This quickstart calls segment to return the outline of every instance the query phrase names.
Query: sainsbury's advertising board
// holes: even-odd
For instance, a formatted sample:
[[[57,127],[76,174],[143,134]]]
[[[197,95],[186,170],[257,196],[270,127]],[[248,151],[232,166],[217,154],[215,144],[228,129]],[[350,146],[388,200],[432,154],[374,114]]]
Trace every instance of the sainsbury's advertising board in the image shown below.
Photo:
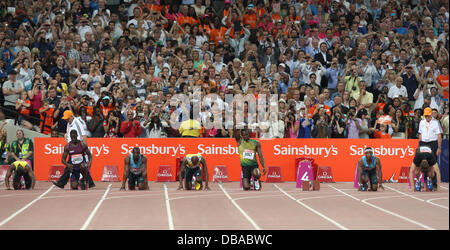
[[[284,181],[295,181],[295,162],[298,157],[312,157],[319,166],[331,166],[334,181],[353,181],[357,161],[364,155],[364,149],[369,146],[373,148],[376,156],[380,157],[383,171],[383,179],[389,179],[395,172],[397,177],[401,166],[410,166],[414,156],[415,150],[418,144],[418,140],[384,139],[258,139],[261,143],[263,153],[267,168],[271,166],[280,166],[282,171],[282,177]],[[209,176],[211,181],[214,166],[223,165],[227,166],[230,181],[239,181],[241,169],[237,147],[237,143],[234,139],[202,138],[163,138],[159,139],[147,138],[88,138],[88,145],[93,156],[91,173],[94,180],[98,181],[102,178],[103,166],[108,165],[116,165],[119,170],[119,176],[123,175],[124,158],[131,153],[132,148],[139,147],[142,153],[148,157],[148,177],[150,181],[156,180],[158,165],[171,165],[175,177],[176,158],[193,153],[200,153],[205,157],[209,172]],[[61,138],[35,138],[34,166],[37,180],[47,180],[51,165],[60,165],[64,146],[66,142]]]

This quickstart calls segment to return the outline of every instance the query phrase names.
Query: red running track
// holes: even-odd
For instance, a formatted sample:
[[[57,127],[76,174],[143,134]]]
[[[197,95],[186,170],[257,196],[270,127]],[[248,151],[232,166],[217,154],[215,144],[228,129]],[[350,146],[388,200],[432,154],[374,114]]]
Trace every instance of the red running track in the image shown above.
[[[185,230],[251,230],[255,229],[270,230],[367,230],[371,229],[380,230],[399,229],[416,230],[449,229],[449,200],[448,183],[442,183],[440,190],[436,192],[413,192],[408,189],[408,184],[393,183],[385,184],[385,190],[377,192],[359,192],[354,189],[352,183],[322,183],[320,191],[305,192],[295,188],[295,182],[276,183],[264,183],[261,191],[242,191],[238,182],[222,183],[210,183],[211,191],[177,191],[178,182],[160,183],[150,182],[150,191],[119,191],[121,183],[96,182],[96,188],[84,191],[60,189],[47,182],[37,182],[35,190],[6,190],[3,185],[0,190],[0,230],[19,229],[88,230],[111,229],[134,230],[138,229]]]

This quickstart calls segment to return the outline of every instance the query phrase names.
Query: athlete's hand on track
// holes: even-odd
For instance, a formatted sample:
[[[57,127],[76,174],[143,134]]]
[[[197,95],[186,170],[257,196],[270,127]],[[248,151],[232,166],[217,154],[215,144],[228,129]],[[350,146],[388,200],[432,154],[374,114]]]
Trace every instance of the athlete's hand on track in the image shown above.
[[[125,186],[123,186],[119,189],[121,190],[125,190]]]
[[[183,190],[183,188],[184,187],[180,186],[176,189],[179,190]]]
[[[204,188],[205,192],[206,190],[210,190],[210,187],[209,186],[205,186]]]
[[[380,183],[379,188],[380,190],[384,190],[384,188]]]

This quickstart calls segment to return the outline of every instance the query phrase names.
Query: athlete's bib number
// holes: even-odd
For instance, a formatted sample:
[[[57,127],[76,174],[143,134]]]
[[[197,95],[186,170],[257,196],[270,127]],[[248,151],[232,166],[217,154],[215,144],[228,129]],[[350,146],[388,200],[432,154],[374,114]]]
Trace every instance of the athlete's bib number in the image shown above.
[[[252,150],[244,150],[243,154],[243,158],[246,159],[253,160],[255,155],[254,151]]]
[[[84,159],[82,154],[73,154],[71,158],[72,164],[80,164],[82,163]]]
[[[421,146],[419,149],[420,152],[423,153],[432,153],[432,152],[431,148],[425,146]]]

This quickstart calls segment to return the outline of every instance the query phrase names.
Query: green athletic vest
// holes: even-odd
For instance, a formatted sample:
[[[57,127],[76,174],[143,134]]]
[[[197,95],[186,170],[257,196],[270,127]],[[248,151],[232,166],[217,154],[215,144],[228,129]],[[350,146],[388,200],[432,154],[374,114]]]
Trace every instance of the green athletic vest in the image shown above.
[[[249,141],[246,141],[242,139],[238,148],[239,153],[240,157],[241,166],[251,166],[258,165],[257,158],[256,160],[256,155],[257,141],[255,140],[250,139]]]

